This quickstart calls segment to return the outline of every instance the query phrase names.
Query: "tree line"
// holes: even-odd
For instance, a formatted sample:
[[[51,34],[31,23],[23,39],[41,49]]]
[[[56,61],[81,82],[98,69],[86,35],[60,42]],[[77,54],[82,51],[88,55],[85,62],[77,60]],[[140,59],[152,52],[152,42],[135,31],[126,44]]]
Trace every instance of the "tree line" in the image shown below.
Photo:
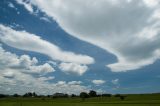
[[[83,99],[81,100],[85,100],[86,98],[97,97],[110,97],[115,96],[113,97],[118,97],[122,100],[124,100],[126,96],[118,94],[113,95],[111,94],[105,94],[107,93],[101,94],[97,94],[97,92],[93,90],[90,90],[89,93],[85,92],[82,92],[78,95],[74,94],[68,95],[70,94],[60,93],[55,93],[51,95],[39,95],[34,92],[30,92],[23,94],[25,95],[14,94],[12,95],[0,94],[0,98],[15,97],[16,98],[17,97],[21,97],[28,98],[26,97],[39,98],[37,97],[42,98],[64,98],[75,97],[79,97]]]

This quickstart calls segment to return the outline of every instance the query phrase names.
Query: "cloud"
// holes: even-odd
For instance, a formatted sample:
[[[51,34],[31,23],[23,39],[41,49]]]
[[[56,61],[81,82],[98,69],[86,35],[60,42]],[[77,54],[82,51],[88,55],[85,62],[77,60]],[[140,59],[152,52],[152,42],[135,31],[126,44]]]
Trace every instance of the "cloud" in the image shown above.
[[[55,77],[53,76],[49,77],[42,77],[36,78],[40,81],[47,81],[55,79]]]
[[[51,65],[47,63],[44,64],[39,66],[33,66],[29,69],[33,70],[33,72],[36,72],[43,73],[44,69],[45,70],[48,72],[52,72],[54,70],[55,71]]]
[[[146,5],[150,7],[153,7],[159,5],[160,1],[160,0],[143,0]]]
[[[113,72],[118,72],[138,69],[147,65],[152,64],[158,59],[160,58],[160,17],[159,12],[155,12],[160,10],[160,0],[101,0],[84,0],[86,1],[78,0],[51,0],[47,1],[41,0],[32,0],[31,3],[36,6],[42,11],[44,12],[49,16],[53,18],[61,27],[64,30],[71,35],[80,39],[86,41],[102,48],[111,53],[117,57],[117,62],[105,66],[110,67]]]
[[[57,65],[57,63],[53,61],[48,61],[48,63],[49,63],[56,67]]]
[[[0,25],[0,41],[12,47],[14,47],[23,50],[31,51],[41,53],[47,55],[53,59],[54,60],[58,60],[64,62],[70,62],[82,64],[90,64],[94,63],[94,59],[91,57],[86,55],[76,54],[75,53],[61,50],[60,48],[53,44],[47,41],[42,39],[38,36],[27,32],[25,31],[17,31],[3,25]]]
[[[113,85],[113,90],[119,89],[120,87],[119,79],[118,78],[111,80],[111,81],[114,86]]]
[[[86,87],[82,85],[73,84],[69,84],[64,81],[62,81],[66,83],[59,82],[55,83],[50,83],[49,80],[53,80],[55,79],[45,77],[41,77],[37,78],[33,76],[30,74],[21,73],[19,69],[19,71],[15,70],[11,70],[16,72],[14,72],[14,77],[12,78],[5,77],[3,74],[6,71],[12,71],[10,70],[5,70],[0,72],[2,73],[0,76],[0,93],[11,94],[17,93],[19,94],[23,94],[27,92],[35,92],[39,94],[43,94],[47,95],[48,94],[52,94],[58,92],[66,93],[71,94],[78,94],[83,91],[88,91],[90,90]],[[6,90],[9,89],[11,90]]]
[[[40,17],[40,20],[43,20],[47,22],[51,22],[48,18],[44,17]]]
[[[116,85],[119,84],[119,79],[115,79],[111,81],[112,83]]]
[[[70,85],[79,85],[83,83],[80,81],[71,81],[67,83]]]
[[[67,83],[64,81],[59,81],[58,80],[57,85],[63,85]]]
[[[55,83],[54,83],[50,81],[55,79],[55,77],[53,76],[47,76],[43,73],[47,73],[54,72],[54,68],[47,63],[38,66],[39,62],[35,57],[31,58],[31,57],[27,55],[23,55],[19,56],[10,52],[6,51],[0,46],[0,89],[0,93],[9,94],[15,94],[13,93],[23,94],[27,92],[31,92],[33,91],[39,94],[43,94],[47,95],[48,94],[52,94],[58,92],[66,93],[73,94],[71,93],[78,94],[83,91],[88,91],[88,88],[82,85],[80,85],[80,82],[73,81],[67,82],[63,81],[59,81]],[[34,73],[39,74],[38,76],[36,75],[35,77]]]
[[[31,13],[35,12],[34,11],[34,8],[33,10],[32,6],[28,1],[28,0],[27,1],[21,0],[16,0],[17,3],[23,5],[27,10],[28,11]]]
[[[39,63],[37,59],[35,57],[31,58],[31,57],[27,55],[23,55],[19,56],[10,52],[5,51],[0,45],[0,70],[22,70],[20,71],[25,73],[29,73],[34,74],[32,73],[41,74],[43,73],[44,74],[48,73],[53,72],[55,71],[53,67],[49,64],[47,63],[40,65],[36,65]],[[12,72],[13,71],[9,71],[5,73],[4,74],[4,75],[10,77],[8,76],[12,77],[10,76],[14,75],[14,71]]]
[[[88,67],[85,65],[74,63],[66,63],[64,62],[60,64],[59,67],[63,72],[71,74],[82,75],[88,70]]]
[[[101,80],[92,80],[92,83],[96,85],[101,85],[105,83],[107,81]]]
[[[14,5],[10,2],[9,1],[8,6],[11,8],[15,8],[16,9]]]

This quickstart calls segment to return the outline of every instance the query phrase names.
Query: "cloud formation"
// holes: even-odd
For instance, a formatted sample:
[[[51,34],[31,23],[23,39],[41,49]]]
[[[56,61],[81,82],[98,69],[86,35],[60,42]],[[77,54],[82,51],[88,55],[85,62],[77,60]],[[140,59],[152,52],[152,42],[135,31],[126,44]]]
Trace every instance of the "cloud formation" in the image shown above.
[[[84,74],[88,69],[89,68],[85,65],[73,63],[66,63],[64,62],[60,64],[59,67],[62,71],[68,74],[73,74],[80,75],[80,76]]]
[[[117,57],[117,62],[105,66],[110,67],[112,71],[117,72],[125,71],[130,70],[134,70],[150,64],[153,64],[156,60],[160,58],[160,13],[159,15],[160,7],[160,0],[84,0],[86,1],[78,0],[51,0],[47,1],[41,0],[33,0],[29,3],[38,7],[41,11],[45,12],[48,16],[52,17],[61,27],[63,29],[71,35],[80,39],[88,42],[98,46],[102,48],[111,53]]]
[[[5,69],[2,73],[0,76],[0,93],[11,94],[17,93],[19,94],[23,94],[27,92],[35,92],[39,94],[43,94],[47,95],[48,94],[52,94],[58,92],[66,93],[71,94],[78,94],[83,91],[90,91],[88,90],[90,89],[85,86],[78,84],[68,84],[71,82],[66,83],[65,81],[61,81],[61,83],[60,85],[60,81],[59,81],[55,83],[50,83],[49,80],[54,80],[53,78],[47,77],[39,77],[37,78],[29,74],[22,73],[19,71],[18,71],[14,73],[14,77],[7,77],[7,76],[3,74],[4,71],[6,71]],[[15,71],[17,70],[13,70],[11,71]],[[9,71],[8,69],[7,71]],[[65,83],[62,83],[63,82]]]
[[[27,55],[23,55],[19,56],[10,52],[5,51],[0,45],[0,70],[21,70],[21,72],[26,73],[35,74],[33,73],[38,74],[44,74],[48,73],[53,72],[55,71],[53,67],[49,64],[47,63],[40,65],[38,65],[39,62],[38,61],[35,57],[31,58],[31,57]],[[16,71],[6,71],[6,73],[3,73],[7,76],[10,75],[8,76],[14,75],[14,72]]]
[[[119,84],[119,79],[115,79],[111,81],[112,83],[116,85]]]
[[[34,92],[34,91],[39,94],[52,94],[58,92],[73,94],[71,93],[77,94],[83,91],[88,91],[88,88],[82,85],[79,85],[82,83],[79,81],[69,81],[71,82],[59,81],[54,83],[48,81],[53,80],[56,78],[53,76],[45,76],[45,74],[50,73],[55,71],[54,68],[47,63],[38,66],[39,62],[35,57],[31,58],[31,57],[27,55],[23,55],[19,56],[10,52],[6,51],[0,46],[0,89],[0,93],[9,94],[15,94],[13,93],[23,94],[27,92]],[[38,76],[35,76],[35,74],[38,74]]]
[[[27,10],[28,11],[31,13],[35,12],[34,11],[34,10],[29,2],[22,0],[16,0],[17,3],[23,5]]]
[[[79,64],[90,64],[94,63],[94,59],[91,57],[86,55],[76,54],[75,53],[61,50],[60,48],[55,45],[54,44],[42,39],[38,36],[27,32],[25,31],[17,31],[3,25],[0,25],[0,41],[12,47],[18,48],[18,49],[30,51],[41,53],[46,55],[50,57],[54,60],[58,60],[64,62],[71,62]]]
[[[101,80],[92,80],[92,83],[96,85],[101,85],[105,83],[107,81]]]

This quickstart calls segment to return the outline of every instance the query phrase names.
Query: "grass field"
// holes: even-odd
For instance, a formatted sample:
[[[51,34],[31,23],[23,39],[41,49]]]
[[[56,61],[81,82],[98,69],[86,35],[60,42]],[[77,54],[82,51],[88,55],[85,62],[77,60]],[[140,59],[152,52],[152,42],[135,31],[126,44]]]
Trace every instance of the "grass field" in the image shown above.
[[[82,99],[77,97],[73,98],[42,98],[44,99],[40,98],[6,98],[0,99],[0,106],[160,106],[160,94],[147,94],[143,95],[127,95],[127,97],[123,101],[121,100],[117,97],[102,97],[88,98],[84,100],[86,101],[82,101]]]

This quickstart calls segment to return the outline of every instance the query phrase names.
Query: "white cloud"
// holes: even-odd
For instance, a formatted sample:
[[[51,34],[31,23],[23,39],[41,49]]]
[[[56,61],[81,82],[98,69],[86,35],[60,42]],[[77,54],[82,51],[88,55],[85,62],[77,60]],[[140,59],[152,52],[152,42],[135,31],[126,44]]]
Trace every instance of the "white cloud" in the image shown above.
[[[13,47],[24,50],[32,51],[44,54],[49,56],[54,60],[58,60],[64,62],[70,62],[84,64],[90,64],[94,63],[94,59],[91,57],[86,55],[76,54],[75,53],[61,50],[60,48],[53,44],[47,41],[42,39],[38,36],[33,34],[31,34],[25,31],[16,31],[10,28],[3,25],[0,25],[0,41],[1,41],[6,44],[12,47]]]
[[[49,82],[50,80],[54,80],[55,77],[53,76],[44,76],[44,72],[47,73],[51,71],[54,72],[54,70],[50,65],[46,63],[42,65],[37,65],[39,62],[35,57],[31,58],[30,56],[26,55],[19,56],[10,52],[5,51],[1,46],[0,48],[0,89],[0,93],[9,94],[15,94],[13,93],[23,94],[27,92],[31,92],[34,91],[39,94],[52,94],[56,92],[68,93],[70,94],[74,93],[77,94],[83,91],[88,91],[88,88],[82,85],[79,84],[81,83],[77,81],[77,82],[72,81],[67,83],[64,81],[59,81],[56,83]],[[40,75],[38,76],[34,76],[33,72],[34,73],[38,73]]]
[[[65,85],[67,83],[64,81],[59,81],[58,80],[57,85]]]
[[[160,0],[143,0],[146,5],[150,7],[153,7],[159,5],[160,1]]]
[[[113,85],[113,90],[119,89],[120,87],[119,79],[118,78],[111,80],[111,81],[114,86]]]
[[[159,13],[155,15],[155,11],[159,10],[160,6],[159,0],[84,0],[86,1],[78,0],[51,0],[47,1],[41,0],[32,0],[31,3],[36,6],[42,11],[52,18],[57,21],[57,22],[61,27],[63,29],[71,35],[85,41],[89,42],[102,48],[111,53],[117,57],[117,63],[107,65],[112,71],[117,72],[137,69],[147,65],[152,64],[158,59],[160,58],[160,54],[156,51],[160,51],[160,36],[159,38],[160,32],[160,18],[152,18],[155,17],[159,17]]]
[[[119,79],[115,79],[111,81],[112,83],[116,85],[119,84]]]
[[[43,20],[47,22],[52,22],[46,17],[40,17],[40,20]]]
[[[79,85],[83,83],[80,81],[71,81],[67,83],[70,85]]]
[[[55,77],[53,76],[51,77],[41,77],[37,78],[37,80],[42,81],[47,81],[55,79]]]
[[[34,11],[34,9],[33,9],[31,4],[30,4],[28,0],[23,1],[25,0],[16,0],[18,4],[20,4],[24,6],[27,10],[28,11],[31,13],[35,12]]]
[[[53,65],[53,66],[57,66],[57,63],[53,61],[49,61],[47,62]]]
[[[31,56],[26,55],[22,55],[21,57],[20,55],[19,62],[20,60],[20,65],[24,67],[28,67],[32,65],[34,65],[38,63],[38,61],[34,56],[32,60],[30,57]]]
[[[33,70],[33,72],[37,72],[42,73],[44,72],[44,70],[48,72],[50,72],[55,71],[51,65],[47,63],[45,63],[45,64],[37,66],[33,66],[29,69]]]
[[[38,64],[38,60],[35,57],[31,58],[31,57],[27,55],[23,55],[19,56],[10,52],[5,51],[0,45],[0,69],[3,70],[13,70],[11,69],[15,70],[18,69],[16,70],[21,70],[21,72],[30,73],[45,74],[50,72],[54,72],[55,71],[53,67],[47,63],[40,65],[36,65]],[[3,74],[6,76],[10,76],[14,75],[14,71],[12,72],[13,71],[9,71]]]
[[[105,83],[107,81],[101,80],[92,80],[92,83],[96,85],[101,85]]]
[[[66,93],[70,94],[75,93],[73,94],[78,94],[83,91],[88,91],[90,90],[86,87],[82,85],[70,84],[69,84],[64,81],[60,81],[56,83],[51,83],[47,81],[50,80],[55,80],[50,78],[44,77],[37,78],[29,74],[21,73],[19,69],[19,71],[15,70],[11,70],[16,72],[14,72],[15,77],[11,78],[6,77],[1,74],[0,77],[0,84],[1,90],[0,88],[0,93],[11,94],[17,93],[19,94],[23,94],[27,92],[33,92],[33,91],[39,94],[52,94],[58,92]],[[1,71],[1,73],[5,72],[6,71],[12,71],[10,70],[3,70],[5,71]],[[6,89],[10,88],[10,90],[9,91]]]
[[[11,8],[15,8],[16,9],[14,5],[10,2],[9,1],[8,6]]]
[[[79,75],[83,75],[88,69],[89,68],[85,65],[74,63],[66,63],[64,62],[60,64],[59,67],[63,72],[73,74]]]

